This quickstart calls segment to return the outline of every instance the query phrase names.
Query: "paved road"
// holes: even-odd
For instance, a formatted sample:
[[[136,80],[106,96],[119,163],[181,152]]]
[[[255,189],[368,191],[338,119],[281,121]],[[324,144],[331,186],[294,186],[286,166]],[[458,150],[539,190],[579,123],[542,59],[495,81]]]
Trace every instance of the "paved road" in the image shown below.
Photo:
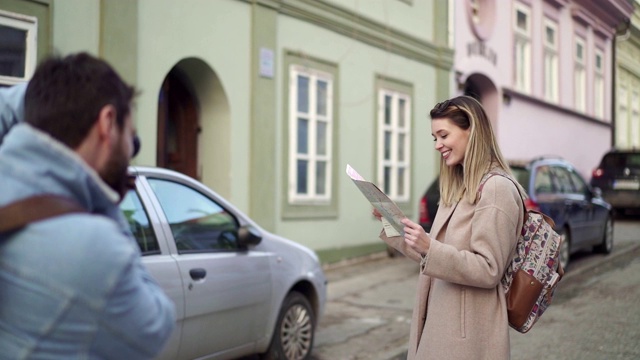
[[[543,359],[640,359],[640,318],[640,308],[636,304],[640,296],[640,229],[640,221],[632,219],[616,220],[614,227],[615,251],[608,256],[585,253],[573,257],[571,267],[560,285],[554,303],[532,331],[524,336],[512,330],[512,360]],[[409,328],[417,277],[418,265],[404,258],[388,258],[382,253],[359,263],[333,267],[326,270],[329,280],[327,308],[318,328],[313,360],[405,359]]]

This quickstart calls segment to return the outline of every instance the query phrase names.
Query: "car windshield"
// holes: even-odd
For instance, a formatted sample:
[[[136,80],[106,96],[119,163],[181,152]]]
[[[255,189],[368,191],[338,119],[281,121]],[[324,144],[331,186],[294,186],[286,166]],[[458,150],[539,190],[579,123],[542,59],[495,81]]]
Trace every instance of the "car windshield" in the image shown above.
[[[603,159],[602,166],[608,168],[621,168],[625,167],[632,168],[640,168],[640,153],[612,153],[606,155]]]

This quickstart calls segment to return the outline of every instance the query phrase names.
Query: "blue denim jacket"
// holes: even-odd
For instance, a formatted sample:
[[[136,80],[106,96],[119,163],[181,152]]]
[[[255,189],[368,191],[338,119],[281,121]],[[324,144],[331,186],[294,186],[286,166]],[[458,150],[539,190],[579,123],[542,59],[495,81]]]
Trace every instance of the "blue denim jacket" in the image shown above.
[[[0,207],[27,196],[43,193],[53,193],[71,197],[86,208],[90,213],[65,215],[34,223],[15,234],[0,236],[0,359],[142,359],[155,357],[170,336],[175,322],[175,310],[173,304],[143,266],[137,245],[130,235],[124,218],[117,204],[117,196],[81,158],[65,146],[27,124],[17,124],[8,132],[12,121],[4,115],[13,113],[0,105],[0,135],[7,133],[0,148]]]

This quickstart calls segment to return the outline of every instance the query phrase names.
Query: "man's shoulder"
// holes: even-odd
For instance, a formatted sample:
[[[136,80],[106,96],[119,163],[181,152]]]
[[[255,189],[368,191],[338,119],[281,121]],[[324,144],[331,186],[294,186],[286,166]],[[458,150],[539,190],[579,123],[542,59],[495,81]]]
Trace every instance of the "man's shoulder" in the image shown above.
[[[58,216],[33,223],[15,235],[16,239],[8,239],[13,243],[24,242],[24,247],[30,247],[31,251],[36,252],[35,257],[48,255],[54,258],[66,258],[66,262],[71,261],[79,266],[84,265],[95,267],[106,267],[115,268],[126,265],[137,252],[134,241],[123,232],[116,221],[105,216],[86,213],[74,213]]]

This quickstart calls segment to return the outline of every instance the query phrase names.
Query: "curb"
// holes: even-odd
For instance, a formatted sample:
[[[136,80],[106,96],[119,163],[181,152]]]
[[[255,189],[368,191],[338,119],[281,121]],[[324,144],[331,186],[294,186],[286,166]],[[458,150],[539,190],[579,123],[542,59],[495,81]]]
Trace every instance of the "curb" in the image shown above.
[[[604,255],[601,254],[599,260],[595,261],[588,265],[586,265],[577,269],[573,268],[569,264],[569,269],[566,273],[563,278],[565,280],[577,276],[594,269],[604,263],[625,255],[630,252],[640,249],[640,244],[633,244],[620,251]]]
[[[350,258],[341,260],[337,262],[322,265],[322,269],[325,271],[331,271],[362,264],[373,261],[384,259],[388,257],[387,251],[381,251],[383,252],[378,252],[367,255]]]

